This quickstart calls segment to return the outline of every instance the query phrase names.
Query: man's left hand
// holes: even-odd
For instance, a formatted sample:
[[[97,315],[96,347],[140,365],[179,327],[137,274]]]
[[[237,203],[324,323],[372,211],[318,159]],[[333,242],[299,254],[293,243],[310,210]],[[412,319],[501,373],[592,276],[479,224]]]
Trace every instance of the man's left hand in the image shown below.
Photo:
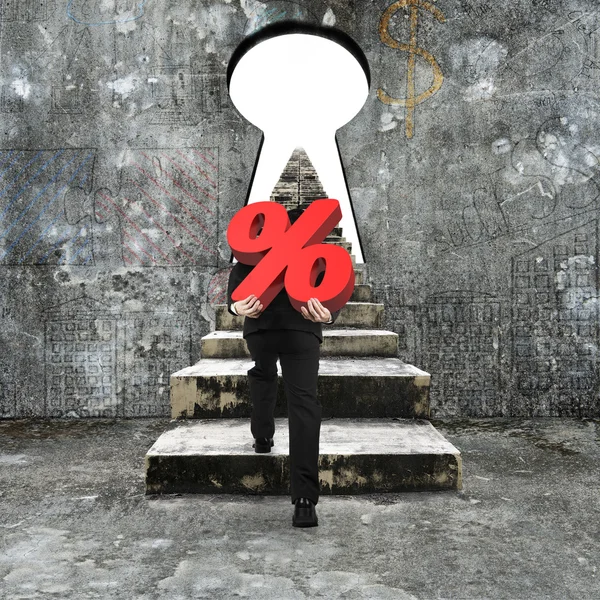
[[[310,298],[307,303],[308,309],[302,305],[301,312],[304,318],[314,322],[327,323],[331,318],[331,314],[329,310],[321,304],[317,298]]]

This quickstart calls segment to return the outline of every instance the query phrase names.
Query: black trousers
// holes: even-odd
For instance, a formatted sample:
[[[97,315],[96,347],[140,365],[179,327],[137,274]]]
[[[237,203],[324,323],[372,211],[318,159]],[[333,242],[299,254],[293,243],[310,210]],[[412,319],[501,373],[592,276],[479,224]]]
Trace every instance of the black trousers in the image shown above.
[[[274,414],[277,390],[277,371],[276,362],[279,357],[288,406],[289,428],[289,446],[291,484],[290,489],[292,502],[301,497],[310,498],[316,505],[319,497],[318,458],[322,408],[317,396],[317,385],[320,351],[320,342],[316,335],[310,332],[295,330],[272,329],[247,334],[246,342],[255,366],[248,371],[250,393],[253,406],[251,421],[251,432],[254,437],[273,437],[275,431]]]

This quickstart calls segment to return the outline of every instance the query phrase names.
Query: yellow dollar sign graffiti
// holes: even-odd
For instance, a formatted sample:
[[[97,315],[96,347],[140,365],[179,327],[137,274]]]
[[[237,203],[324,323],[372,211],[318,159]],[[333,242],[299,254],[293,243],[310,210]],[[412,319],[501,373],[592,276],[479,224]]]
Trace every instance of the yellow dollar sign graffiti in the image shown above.
[[[379,29],[381,39],[386,45],[409,53],[407,77],[407,97],[400,99],[391,97],[380,87],[377,92],[378,97],[384,104],[406,106],[406,138],[412,138],[414,123],[414,108],[439,90],[443,81],[443,74],[437,62],[431,53],[417,46],[417,35],[418,13],[419,8],[429,11],[441,22],[445,23],[445,18],[441,11],[430,3],[423,0],[399,0],[387,8],[381,19]],[[388,29],[390,20],[397,11],[404,7],[410,7],[410,38],[409,45],[399,42],[390,36]],[[414,75],[416,54],[420,56],[430,64],[433,70],[433,84],[424,92],[415,97],[415,84]]]

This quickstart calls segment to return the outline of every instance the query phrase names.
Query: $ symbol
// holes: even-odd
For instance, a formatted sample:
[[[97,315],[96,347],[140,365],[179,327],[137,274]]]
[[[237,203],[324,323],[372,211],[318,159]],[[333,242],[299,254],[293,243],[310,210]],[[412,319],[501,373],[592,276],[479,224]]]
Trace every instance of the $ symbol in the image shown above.
[[[407,98],[399,99],[389,96],[382,88],[378,88],[378,97],[383,103],[397,105],[406,106],[406,138],[413,138],[414,108],[439,90],[443,81],[443,74],[437,62],[431,53],[417,46],[417,33],[418,9],[421,8],[430,12],[441,22],[445,23],[445,17],[438,8],[423,0],[399,0],[387,8],[381,19],[379,29],[381,39],[387,46],[409,52],[407,78]],[[391,17],[401,8],[410,6],[410,39],[409,44],[401,43],[391,37],[388,30]],[[430,64],[433,70],[433,84],[424,92],[415,97],[415,86],[414,75],[416,54],[420,56]]]
[[[311,297],[317,298],[331,313],[340,310],[348,301],[353,293],[355,277],[350,255],[343,247],[321,243],[343,216],[337,199],[321,199],[313,201],[291,227],[286,210],[283,205],[270,201],[252,203],[239,210],[231,220],[227,230],[227,240],[236,259],[245,264],[256,266],[232,293],[232,300],[239,301],[253,293],[266,308],[285,285],[291,304],[299,313]],[[325,275],[319,285],[315,286],[316,280],[323,270]],[[263,230],[257,236],[260,226]]]

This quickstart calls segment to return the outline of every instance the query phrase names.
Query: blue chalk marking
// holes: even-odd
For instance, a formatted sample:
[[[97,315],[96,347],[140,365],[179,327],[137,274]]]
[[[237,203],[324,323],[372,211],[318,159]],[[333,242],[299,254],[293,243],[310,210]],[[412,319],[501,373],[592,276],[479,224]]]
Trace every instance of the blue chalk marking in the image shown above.
[[[269,20],[268,23],[271,24],[272,24],[282,19],[286,16],[286,11],[284,11],[274,18]]]
[[[25,255],[23,255],[19,261],[20,265],[24,259],[27,258],[40,242],[49,229],[50,229],[59,218],[64,214],[59,212],[57,215],[41,234],[37,240],[34,244],[28,251]]]
[[[8,186],[4,188],[4,189],[0,195],[0,199],[5,194],[25,170],[28,167],[32,164],[43,151],[41,150],[40,150],[29,163],[22,168],[19,172],[13,179]]]
[[[4,237],[29,210],[31,207],[37,200],[45,191],[58,177],[63,170],[75,159],[77,155],[75,155],[69,162],[64,165],[46,185],[33,199],[29,204],[16,218],[4,232],[0,236],[0,240]],[[33,180],[39,174],[39,170],[38,173],[31,179]],[[9,204],[4,212],[9,208],[10,204]],[[4,214],[4,213],[0,216],[0,220]],[[15,197],[13,201],[17,198]]]
[[[63,249],[63,254],[59,259],[57,263],[58,264],[62,264],[62,263],[66,256],[66,251],[69,246],[74,243],[74,242],[81,234],[85,229],[86,229],[84,225],[77,233],[76,235],[72,237]]]
[[[0,217],[0,221],[2,221],[6,213],[12,205],[32,182],[47,168],[49,164],[53,162],[57,157],[65,151],[64,148],[57,153],[42,166],[33,177],[30,178],[27,182],[17,193],[5,208]],[[24,211],[26,212],[29,207]],[[34,199],[32,203],[36,200]]]
[[[285,17],[288,11],[276,8],[272,8],[267,10],[261,15],[256,15],[254,23],[254,30],[264,27],[268,24],[271,24]],[[273,17],[273,14],[277,12],[278,10],[282,10],[277,16]]]
[[[51,253],[57,248],[59,244],[63,243],[69,236],[71,232],[71,228],[69,225],[66,235],[54,244],[54,245],[40,260],[38,264],[42,264]]]
[[[27,232],[40,218],[45,211],[62,192],[62,191],[68,187],[71,182],[76,176],[79,171],[93,153],[93,151],[91,151],[79,166],[69,180],[55,195],[46,205],[38,215],[22,233],[0,257],[0,260],[4,258]],[[74,160],[74,156],[64,168]],[[57,175],[60,174],[60,170]],[[41,194],[45,190],[42,190]]]
[[[121,23],[125,23],[137,20],[143,16],[144,12],[143,8],[147,1],[148,0],[140,0],[137,4],[139,14],[134,17],[129,17],[125,19],[100,22],[89,22],[78,20],[71,12],[71,8],[73,4],[74,0],[69,0],[66,11],[69,18],[80,24],[89,26],[112,25]]]
[[[92,257],[92,253],[90,253],[87,258],[84,262],[83,265],[86,265]]]
[[[5,170],[0,173],[0,178],[3,177],[6,172],[7,171],[11,168],[14,163],[23,153],[24,152],[20,152],[19,155],[17,155]]]
[[[89,236],[88,238],[85,242],[77,251],[73,256],[69,264],[73,264],[73,261],[85,247],[89,242],[90,240]]]
[[[0,164],[0,168],[10,157],[14,152],[14,150],[11,150],[6,157]]]

